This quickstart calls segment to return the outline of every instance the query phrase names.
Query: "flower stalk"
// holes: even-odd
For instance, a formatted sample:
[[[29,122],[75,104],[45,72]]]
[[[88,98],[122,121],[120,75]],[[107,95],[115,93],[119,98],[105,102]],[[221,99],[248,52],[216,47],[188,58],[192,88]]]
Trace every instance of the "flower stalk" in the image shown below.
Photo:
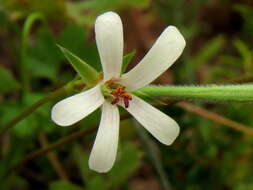
[[[216,85],[194,86],[148,86],[134,92],[135,95],[143,98],[143,94],[145,94],[144,98],[148,101],[155,102],[151,100],[155,97],[165,97],[177,99],[182,100],[182,99],[208,101],[208,102],[212,101],[225,102],[253,102],[253,84],[243,84],[241,85]],[[70,82],[64,86],[50,93],[46,96],[33,104],[13,119],[3,126],[1,127],[0,136],[4,134],[7,130],[15,126],[19,122],[26,118],[35,111],[41,106],[55,98],[62,96],[67,93],[73,92],[74,90],[78,90],[79,86],[84,86],[85,84],[80,80],[75,80]],[[158,99],[155,104],[159,103]]]
[[[166,97],[178,99],[200,100],[205,101],[209,101],[232,102],[252,102],[253,100],[253,84],[242,84],[240,85],[213,85],[191,86],[147,86],[139,90],[139,91],[144,93],[152,97]]]

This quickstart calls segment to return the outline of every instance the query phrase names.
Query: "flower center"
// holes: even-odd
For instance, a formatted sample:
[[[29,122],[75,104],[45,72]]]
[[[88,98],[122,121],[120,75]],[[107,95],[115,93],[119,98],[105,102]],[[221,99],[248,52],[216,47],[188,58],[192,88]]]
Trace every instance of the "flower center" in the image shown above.
[[[123,101],[125,108],[127,108],[129,107],[129,103],[132,99],[132,97],[125,89],[126,87],[122,85],[115,82],[115,80],[110,80],[105,83],[110,90],[110,94],[112,95],[112,99],[111,104],[115,105],[116,104],[120,102],[121,101]]]

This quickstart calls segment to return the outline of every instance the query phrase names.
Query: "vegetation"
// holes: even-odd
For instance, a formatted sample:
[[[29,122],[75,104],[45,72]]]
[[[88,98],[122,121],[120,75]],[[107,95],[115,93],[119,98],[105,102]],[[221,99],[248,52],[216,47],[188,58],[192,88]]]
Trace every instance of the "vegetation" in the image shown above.
[[[190,190],[214,189],[219,190],[253,190],[253,130],[252,103],[214,102],[206,102],[195,100],[180,100],[162,99],[167,103],[159,108],[180,123],[181,133],[172,146],[164,146],[151,137],[134,119],[121,110],[123,116],[121,121],[119,149],[116,163],[111,171],[105,174],[99,174],[88,169],[88,158],[96,133],[96,129],[100,119],[100,110],[96,111],[74,126],[65,128],[55,125],[50,118],[51,107],[59,100],[72,94],[76,88],[70,90],[68,84],[76,77],[76,73],[57,46],[58,44],[66,48],[96,69],[102,71],[94,37],[93,25],[96,17],[105,11],[112,10],[120,14],[124,24],[125,57],[124,61],[130,64],[122,69],[130,70],[142,58],[165,27],[169,25],[177,26],[186,39],[187,44],[182,56],[171,68],[157,79],[154,84],[168,85],[239,84],[253,82],[253,3],[249,0],[241,0],[233,2],[228,0],[176,0],[172,1],[160,0],[90,0],[78,1],[56,0],[0,0],[0,118],[1,142],[0,165],[0,189],[5,190],[13,189],[18,190],[42,189],[55,190],[107,190],[112,189],[139,190],[143,189]],[[159,105],[160,99],[149,101]],[[79,86],[78,81],[75,87]]]

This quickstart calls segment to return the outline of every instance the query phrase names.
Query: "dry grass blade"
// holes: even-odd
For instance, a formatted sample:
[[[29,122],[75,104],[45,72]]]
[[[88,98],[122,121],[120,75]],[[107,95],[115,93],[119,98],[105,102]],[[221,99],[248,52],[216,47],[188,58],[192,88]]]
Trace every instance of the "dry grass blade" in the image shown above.
[[[60,139],[54,143],[48,145],[36,151],[29,153],[24,159],[20,161],[9,170],[4,177],[8,175],[12,172],[15,171],[21,167],[26,163],[40,156],[47,154],[60,148],[64,145],[71,143],[79,139],[96,131],[97,129],[97,127],[95,126],[89,129],[86,129],[75,132],[67,136]],[[131,117],[130,116],[129,114],[125,114],[121,116],[121,120],[127,119]]]
[[[225,117],[212,112],[205,109],[189,103],[185,102],[180,102],[176,104],[179,107],[183,108],[183,109],[205,118],[210,119],[215,122],[226,126],[241,132],[247,135],[249,135],[253,136],[253,128],[250,127],[239,123],[235,121],[229,119]]]
[[[61,180],[68,180],[68,176],[59,160],[58,156],[54,152],[51,152],[47,153],[47,156],[53,168]],[[44,132],[41,132],[39,135],[39,139],[40,143],[42,146],[44,148],[49,146],[49,142],[47,136]]]

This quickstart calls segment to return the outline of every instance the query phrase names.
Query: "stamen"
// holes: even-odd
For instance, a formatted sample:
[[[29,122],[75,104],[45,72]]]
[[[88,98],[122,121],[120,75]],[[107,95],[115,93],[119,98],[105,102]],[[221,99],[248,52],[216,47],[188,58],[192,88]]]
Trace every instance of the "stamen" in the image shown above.
[[[115,81],[114,80],[110,80],[105,83],[109,86],[107,87],[109,87],[113,89],[111,93],[111,96],[112,94],[114,98],[113,99],[111,102],[112,105],[113,103],[113,105],[118,103],[122,100],[124,103],[125,108],[128,108],[129,106],[129,101],[132,100],[132,96],[125,91],[125,86],[115,83]]]
[[[129,106],[129,99],[128,98],[124,98],[124,102],[125,108],[128,108]]]
[[[118,97],[114,99],[113,99],[111,103],[113,105],[117,104],[120,100]]]
[[[112,79],[107,81],[106,80],[106,84],[110,87],[112,87],[113,83],[114,85],[115,80]]]

